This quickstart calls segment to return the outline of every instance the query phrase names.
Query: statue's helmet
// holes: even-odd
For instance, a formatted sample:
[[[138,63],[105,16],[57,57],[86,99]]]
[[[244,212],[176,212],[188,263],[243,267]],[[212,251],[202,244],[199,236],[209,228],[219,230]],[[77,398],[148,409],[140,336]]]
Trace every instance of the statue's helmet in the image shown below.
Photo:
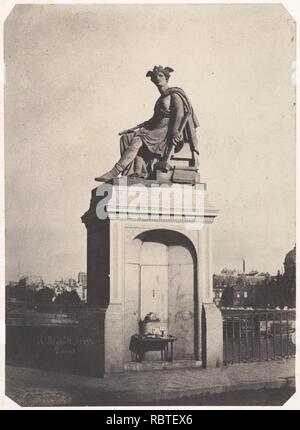
[[[164,74],[167,80],[170,78],[170,73],[174,71],[172,68],[168,67],[164,67],[160,65],[158,66],[154,66],[152,71],[148,71],[146,75],[146,77],[150,77],[152,81],[153,79],[160,72]]]

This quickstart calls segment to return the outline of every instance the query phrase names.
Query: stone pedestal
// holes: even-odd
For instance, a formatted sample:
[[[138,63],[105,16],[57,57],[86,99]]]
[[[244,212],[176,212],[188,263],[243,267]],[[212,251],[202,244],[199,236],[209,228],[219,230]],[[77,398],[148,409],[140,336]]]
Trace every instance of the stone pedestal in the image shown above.
[[[81,217],[87,228],[87,299],[89,304],[98,305],[106,309],[104,328],[105,374],[123,371],[133,359],[129,348],[131,336],[139,332],[140,320],[150,311],[155,311],[160,314],[162,321],[168,321],[168,333],[177,337],[174,354],[174,360],[190,360],[201,361],[209,367],[222,364],[222,320],[219,311],[213,303],[213,296],[211,262],[211,226],[217,212],[207,201],[205,184],[190,185],[129,180],[123,178],[104,184],[93,190],[89,210]],[[157,360],[157,356],[149,352],[149,359]]]
[[[218,367],[222,366],[223,362],[223,322],[221,313],[214,303],[203,303],[202,318],[202,347],[203,367]]]

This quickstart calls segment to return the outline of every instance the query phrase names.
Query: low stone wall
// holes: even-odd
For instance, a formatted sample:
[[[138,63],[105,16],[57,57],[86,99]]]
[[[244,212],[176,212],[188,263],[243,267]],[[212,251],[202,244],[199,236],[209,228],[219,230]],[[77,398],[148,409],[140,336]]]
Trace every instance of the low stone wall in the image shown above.
[[[58,371],[89,376],[103,376],[104,372],[104,311],[98,308],[80,306],[46,310],[47,312],[16,313],[12,315],[7,315],[6,328],[6,364],[18,366]]]

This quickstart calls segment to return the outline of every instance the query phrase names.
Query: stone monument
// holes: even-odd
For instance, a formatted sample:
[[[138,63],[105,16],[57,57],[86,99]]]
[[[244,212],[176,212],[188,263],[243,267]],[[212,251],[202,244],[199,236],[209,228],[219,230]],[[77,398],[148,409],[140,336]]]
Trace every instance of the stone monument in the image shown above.
[[[87,229],[87,304],[97,308],[104,318],[103,332],[104,346],[100,360],[104,375],[127,370],[137,370],[184,366],[221,366],[223,361],[223,325],[220,310],[213,304],[211,230],[217,211],[208,203],[206,185],[200,182],[198,167],[198,151],[195,129],[199,124],[185,92],[176,87],[168,88],[168,81],[172,68],[157,66],[147,74],[159,89],[161,95],[155,105],[153,118],[134,128],[121,133],[121,157],[112,170],[95,179],[104,183],[93,190],[89,209],[81,218]],[[140,340],[156,339],[158,343],[174,338],[173,363],[166,362],[163,353],[148,351],[144,354],[142,363],[136,361],[138,356],[133,353],[131,346],[134,334]],[[156,332],[145,334],[141,329],[141,323],[152,313],[158,316]]]

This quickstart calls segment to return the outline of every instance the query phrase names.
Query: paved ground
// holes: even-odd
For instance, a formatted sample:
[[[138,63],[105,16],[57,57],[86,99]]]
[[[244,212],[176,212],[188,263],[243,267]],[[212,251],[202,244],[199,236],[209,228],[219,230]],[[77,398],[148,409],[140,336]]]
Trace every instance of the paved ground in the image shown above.
[[[184,369],[141,372],[128,372],[105,378],[97,378],[66,374],[27,368],[7,366],[6,377],[6,394],[19,405],[26,406],[63,406],[154,405],[261,405],[279,405],[284,403],[294,390],[294,378],[295,364],[293,359],[279,361],[242,364],[236,364],[221,368],[207,369]]]
[[[289,386],[285,386],[280,388],[269,388],[245,390],[233,391],[217,394],[196,395],[194,396],[151,403],[152,406],[178,406],[176,405],[185,406],[282,406],[295,392],[295,388]]]

